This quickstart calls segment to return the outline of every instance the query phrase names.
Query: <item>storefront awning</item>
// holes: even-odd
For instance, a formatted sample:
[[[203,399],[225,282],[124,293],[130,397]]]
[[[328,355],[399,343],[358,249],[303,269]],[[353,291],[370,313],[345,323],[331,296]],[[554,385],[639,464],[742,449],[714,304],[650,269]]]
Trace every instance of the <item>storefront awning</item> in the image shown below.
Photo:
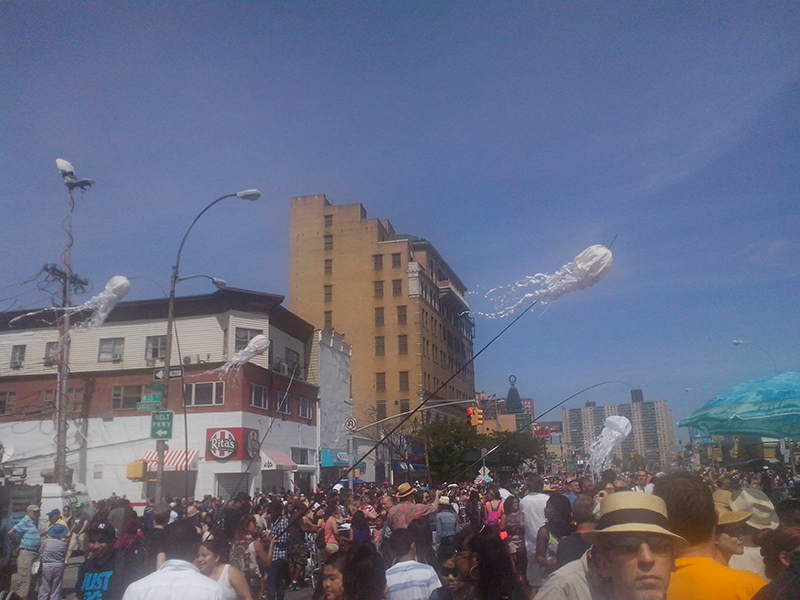
[[[347,452],[333,449],[322,448],[320,458],[322,467],[349,467],[349,456]]]
[[[298,465],[294,462],[284,453],[277,451],[265,451],[261,450],[261,470],[283,470],[298,471]]]
[[[164,471],[181,471],[186,470],[187,458],[187,452],[183,450],[170,450],[165,452],[164,457]],[[148,471],[157,471],[157,451],[150,451],[145,454],[142,460],[146,462]],[[188,470],[198,470],[198,450],[188,450]]]

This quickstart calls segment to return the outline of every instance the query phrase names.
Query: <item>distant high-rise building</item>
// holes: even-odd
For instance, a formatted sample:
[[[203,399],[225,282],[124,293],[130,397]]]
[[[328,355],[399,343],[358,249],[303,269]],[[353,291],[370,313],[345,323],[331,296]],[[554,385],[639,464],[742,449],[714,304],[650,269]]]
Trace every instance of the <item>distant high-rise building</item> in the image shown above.
[[[632,430],[617,452],[618,457],[629,456],[634,452],[646,458],[653,467],[662,470],[668,469],[677,451],[673,414],[665,401],[644,401],[641,389],[633,389],[630,403],[597,407],[595,402],[587,402],[584,408],[568,409],[562,408],[564,445],[572,451],[583,451],[601,434],[606,417],[614,415],[625,416],[631,422]]]
[[[397,235],[389,221],[375,218],[368,219],[362,204],[334,206],[322,195],[291,198],[289,302],[292,310],[319,328],[343,334],[352,348],[353,414],[361,425],[413,409],[461,368],[466,367],[435,396],[442,400],[468,400],[474,398],[474,374],[472,366],[474,324],[468,314],[466,287],[429,241],[409,235]],[[467,403],[440,409],[459,418],[463,417]]]

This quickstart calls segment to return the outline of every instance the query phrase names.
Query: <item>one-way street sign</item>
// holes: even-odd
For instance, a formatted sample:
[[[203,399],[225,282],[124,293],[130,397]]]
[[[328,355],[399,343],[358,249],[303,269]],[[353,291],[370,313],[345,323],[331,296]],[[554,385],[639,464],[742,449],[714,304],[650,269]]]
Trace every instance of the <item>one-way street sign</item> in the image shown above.
[[[153,372],[153,381],[164,381],[166,378],[166,368],[156,368]],[[169,369],[169,379],[175,379],[183,377],[183,367],[174,367]]]
[[[174,411],[153,411],[151,414],[151,439],[161,440],[172,439],[172,430]]]

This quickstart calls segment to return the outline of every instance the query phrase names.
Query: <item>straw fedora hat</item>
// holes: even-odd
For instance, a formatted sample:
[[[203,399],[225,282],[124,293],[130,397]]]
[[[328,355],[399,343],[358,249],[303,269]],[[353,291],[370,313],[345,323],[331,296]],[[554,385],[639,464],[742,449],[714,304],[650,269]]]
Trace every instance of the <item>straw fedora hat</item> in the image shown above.
[[[416,490],[408,483],[403,483],[398,486],[396,494],[397,498],[404,498],[414,494]]]
[[[646,533],[662,535],[671,538],[680,548],[687,545],[686,540],[668,530],[669,524],[666,505],[662,499],[650,494],[623,491],[612,494],[601,501],[598,516],[597,528],[593,531],[582,533],[584,539],[593,544],[600,542],[611,534],[622,533]]]
[[[739,523],[745,521],[751,517],[753,513],[742,511],[732,511],[718,505],[716,507],[718,517],[717,522],[717,526],[729,525]]]
[[[713,494],[713,499],[716,506],[730,510],[730,502],[731,492],[727,490],[721,489],[716,489]]]
[[[762,490],[748,488],[734,491],[731,495],[730,500],[730,507],[735,511],[742,511],[752,513],[752,517],[747,521],[747,525],[759,530],[768,529],[775,529],[779,526],[779,521],[773,504]]]

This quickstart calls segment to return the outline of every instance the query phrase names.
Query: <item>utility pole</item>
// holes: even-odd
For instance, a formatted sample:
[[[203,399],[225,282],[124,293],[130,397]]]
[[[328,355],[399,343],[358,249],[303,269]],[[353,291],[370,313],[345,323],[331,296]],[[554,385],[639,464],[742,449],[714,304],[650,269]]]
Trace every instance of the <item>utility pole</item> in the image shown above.
[[[58,321],[59,337],[56,406],[56,426],[57,430],[54,466],[54,481],[65,487],[67,468],[66,462],[67,448],[67,420],[70,336],[69,332],[70,324],[69,311],[64,311]],[[67,241],[63,255],[64,271],[59,270],[53,265],[48,265],[50,275],[62,281],[62,308],[70,307],[70,291],[76,281],[83,286],[89,283],[74,276],[71,270],[71,249],[73,244],[72,227],[72,220],[75,204],[72,192],[76,186],[86,191],[95,182],[88,179],[76,179],[72,164],[62,159],[57,159],[56,164],[62,176],[69,197],[69,209],[64,228],[67,234]]]

